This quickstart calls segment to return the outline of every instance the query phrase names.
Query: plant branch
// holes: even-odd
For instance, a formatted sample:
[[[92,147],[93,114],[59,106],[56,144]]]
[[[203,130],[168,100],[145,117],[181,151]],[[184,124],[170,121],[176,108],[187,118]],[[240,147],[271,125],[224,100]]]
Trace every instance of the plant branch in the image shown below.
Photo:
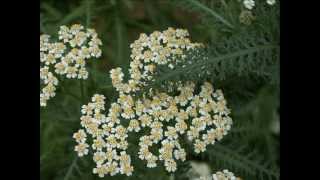
[[[195,0],[186,0],[186,1],[202,10],[208,13],[216,18],[224,24],[230,28],[232,28],[233,30],[234,26],[224,18],[217,13],[211,9],[207,7],[199,2]]]
[[[78,156],[76,156],[73,160],[71,165],[70,165],[66,174],[63,180],[67,180],[71,177],[73,169],[76,168],[77,164]]]

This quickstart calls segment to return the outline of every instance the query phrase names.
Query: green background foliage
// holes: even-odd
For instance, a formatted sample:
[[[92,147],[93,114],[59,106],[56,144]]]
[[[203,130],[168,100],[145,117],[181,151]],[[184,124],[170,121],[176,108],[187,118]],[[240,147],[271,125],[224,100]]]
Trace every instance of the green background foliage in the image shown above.
[[[240,2],[232,0],[83,0],[40,0],[40,32],[56,37],[60,25],[71,25],[79,22],[87,27],[96,29],[103,43],[103,56],[99,59],[88,62],[89,79],[84,81],[61,79],[56,95],[48,104],[47,108],[41,108],[40,117],[40,172],[42,180],[88,180],[101,179],[91,173],[94,164],[90,157],[78,158],[73,149],[75,144],[71,136],[80,126],[80,106],[88,102],[91,96],[96,93],[105,94],[107,103],[113,102],[117,98],[117,94],[112,87],[108,72],[112,68],[117,67],[128,68],[130,59],[130,50],[129,45],[138,38],[140,33],[150,33],[156,30],[164,30],[170,27],[187,29],[190,33],[193,42],[203,42],[207,47],[203,50],[188,53],[187,58],[194,63],[183,68],[178,68],[173,72],[164,67],[159,68],[155,83],[151,83],[149,87],[166,89],[161,85],[169,81],[182,80],[192,80],[198,83],[209,81],[213,83],[216,88],[222,88],[231,110],[234,123],[231,131],[223,140],[208,148],[206,152],[197,155],[188,150],[187,162],[179,164],[178,170],[173,174],[166,173],[162,167],[147,169],[143,163],[136,158],[135,169],[133,176],[128,177],[121,175],[113,177],[108,176],[103,179],[190,179],[190,161],[206,162],[213,172],[224,169],[228,169],[243,179],[253,180],[260,179],[279,179],[279,139],[280,135],[275,126],[280,122],[279,115],[280,104],[279,99],[279,58],[280,54],[279,41],[279,2],[274,6],[268,6],[264,0],[256,0],[256,6],[252,12],[255,17],[249,25],[241,24],[238,18],[244,9]]]

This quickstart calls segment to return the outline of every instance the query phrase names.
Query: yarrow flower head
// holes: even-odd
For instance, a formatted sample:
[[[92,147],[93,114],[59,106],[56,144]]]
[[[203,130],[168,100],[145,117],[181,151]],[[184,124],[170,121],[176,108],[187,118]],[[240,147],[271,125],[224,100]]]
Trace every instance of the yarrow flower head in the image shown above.
[[[246,9],[251,10],[256,6],[256,4],[254,0],[243,0],[243,4]],[[266,0],[266,3],[271,6],[273,6],[276,2],[276,0]]]
[[[70,28],[66,26],[61,26],[59,32],[59,42],[52,42],[49,35],[40,35],[40,80],[43,86],[43,87],[40,93],[40,106],[46,106],[48,100],[55,96],[55,91],[58,84],[58,80],[56,75],[62,75],[70,79],[88,79],[88,72],[85,66],[88,59],[100,57],[102,53],[100,47],[102,43],[94,29],[89,29],[85,30],[83,26],[78,24],[74,24]]]
[[[245,11],[242,11],[239,17],[240,24],[241,23],[246,25],[250,25],[252,22],[253,21],[255,20],[255,17],[252,13],[252,12],[248,10],[243,10]]]
[[[195,43],[191,43],[189,39],[187,38],[189,35],[188,31],[181,29],[177,29],[169,28],[163,32],[155,31],[149,37],[145,34],[141,34],[138,40],[130,45],[131,49],[131,56],[132,60],[130,66],[129,72],[130,74],[130,78],[127,83],[123,82],[124,73],[123,73],[121,68],[112,69],[110,72],[111,77],[113,86],[121,93],[129,93],[138,91],[142,87],[152,80],[156,69],[156,65],[166,65],[172,69],[178,62],[178,60],[185,57],[184,51],[195,48],[201,46],[201,44]]]
[[[250,25],[255,19],[256,21],[256,16],[252,11],[256,5],[255,0],[239,0],[239,2],[241,2],[245,9],[241,8],[242,10],[239,16],[239,22],[245,25]],[[266,0],[266,4],[270,6],[272,6],[276,4],[276,0]]]
[[[186,50],[201,47],[200,44],[192,43],[187,39],[188,31],[170,28],[163,32],[154,32],[149,36],[142,34],[138,40],[132,45],[132,59],[131,66],[129,70],[131,79],[127,83],[123,82],[123,78],[124,74],[120,68],[110,70],[113,85],[119,93],[119,97],[115,102],[111,103],[109,110],[105,112],[105,99],[103,95],[93,95],[92,101],[82,107],[81,125],[87,136],[82,135],[82,130],[75,133],[74,137],[78,145],[83,144],[88,135],[93,139],[91,147],[94,155],[93,159],[97,166],[92,171],[102,177],[106,175],[124,174],[130,176],[134,170],[131,160],[131,154],[127,151],[130,146],[128,138],[131,134],[139,132],[138,154],[132,154],[143,161],[148,168],[153,168],[163,164],[167,172],[176,172],[178,161],[182,162],[186,160],[187,152],[180,142],[185,135],[193,146],[194,153],[200,153],[205,151],[208,145],[212,145],[223,138],[231,128],[232,120],[229,116],[231,110],[226,107],[228,106],[221,90],[215,90],[211,83],[205,82],[198,91],[194,82],[184,82],[178,83],[176,93],[169,93],[156,91],[151,91],[149,95],[140,97],[135,96],[140,89],[153,79],[155,68],[160,65],[175,66],[178,59],[176,56],[184,56],[183,52]],[[86,153],[80,153],[78,149],[74,149],[81,155]]]
[[[226,170],[216,172],[215,174],[212,174],[212,176],[200,176],[202,177],[195,179],[198,180],[241,180],[240,178],[235,176],[233,173],[228,170],[224,169]]]

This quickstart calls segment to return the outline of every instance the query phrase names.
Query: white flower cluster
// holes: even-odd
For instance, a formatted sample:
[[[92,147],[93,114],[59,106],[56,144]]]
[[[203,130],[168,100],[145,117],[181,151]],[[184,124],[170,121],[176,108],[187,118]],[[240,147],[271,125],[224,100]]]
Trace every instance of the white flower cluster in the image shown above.
[[[125,93],[135,92],[140,89],[141,86],[145,86],[147,82],[152,80],[152,76],[154,73],[157,65],[167,65],[173,69],[179,59],[184,58],[184,51],[198,47],[202,45],[195,43],[191,43],[189,39],[187,38],[189,35],[188,31],[181,29],[177,29],[169,28],[163,32],[155,31],[149,37],[145,34],[141,34],[138,40],[137,40],[132,44],[130,45],[131,49],[131,56],[132,60],[130,64],[130,68],[129,70],[130,76],[130,80],[126,83],[123,82],[123,78],[124,74],[121,68],[117,68],[110,71],[113,85],[117,90],[117,91]]]
[[[203,176],[195,180],[241,180],[241,179],[237,177],[231,172],[227,170],[222,170],[224,171],[219,171],[214,174],[211,175],[213,176]]]
[[[58,80],[54,75],[52,72],[50,72],[49,66],[55,64],[57,58],[62,56],[63,53],[66,48],[63,43],[51,43],[49,42],[50,38],[50,36],[46,35],[41,35],[40,38],[40,62],[42,66],[40,66],[40,81],[42,82],[44,86],[41,91],[40,94],[40,106],[46,106],[48,100],[53,97],[55,96],[56,87],[58,84]]]
[[[230,111],[227,107],[226,101],[221,90],[214,90],[211,84],[207,82],[201,86],[200,92],[196,92],[195,83],[189,82],[182,83],[177,87],[178,95],[173,95],[166,93],[154,91],[150,93],[150,98],[144,96],[141,98],[134,97],[136,92],[149,81],[152,80],[152,73],[158,64],[174,65],[176,60],[175,55],[183,56],[183,50],[194,48],[201,45],[190,43],[190,40],[185,38],[188,33],[184,30],[175,30],[170,28],[162,33],[158,32],[153,33],[150,37],[143,35],[132,45],[133,49],[132,56],[133,60],[130,70],[131,78],[127,84],[123,82],[123,74],[120,68],[111,70],[112,83],[119,93],[117,101],[111,104],[107,116],[103,115],[104,107],[104,96],[100,95],[95,95],[90,103],[82,107],[81,125],[85,130],[78,131],[74,136],[79,144],[75,148],[79,156],[87,154],[89,145],[85,143],[85,131],[93,137],[93,142],[91,146],[94,151],[94,160],[97,164],[93,171],[101,177],[108,174],[112,176],[118,173],[122,174],[131,175],[133,171],[133,167],[131,164],[131,158],[127,151],[129,143],[127,139],[130,133],[145,132],[140,136],[138,157],[142,160],[146,161],[146,166],[150,168],[158,166],[158,162],[162,161],[167,171],[172,172],[177,170],[177,160],[186,161],[186,150],[178,143],[182,136],[187,136],[190,141],[194,146],[194,153],[204,152],[209,144],[213,144],[223,138],[231,128],[232,120],[229,116]],[[151,55],[144,56],[146,50]],[[81,142],[77,137],[79,136],[83,137]],[[164,59],[160,58],[162,53],[164,53]],[[167,52],[163,52],[165,48],[169,48]],[[182,52],[174,54],[177,50]]]
[[[40,35],[40,79],[45,86],[42,90],[40,96],[40,106],[46,106],[48,100],[55,96],[55,91],[58,84],[58,80],[54,74],[63,75],[70,79],[88,79],[88,73],[85,67],[86,61],[91,58],[97,58],[101,56],[101,50],[99,47],[102,43],[94,29],[88,29],[85,31],[83,26],[76,24],[69,27],[65,26],[61,26],[58,33],[60,42],[50,42],[50,35]],[[54,73],[50,71],[50,67],[54,69]]]
[[[109,115],[107,118],[104,114],[105,108],[105,97],[102,95],[94,95],[92,98],[92,102],[87,105],[82,106],[82,110],[81,125],[84,129],[80,129],[78,132],[74,133],[73,137],[76,141],[79,144],[74,147],[80,157],[88,154],[88,150],[89,146],[86,142],[87,134],[91,135],[93,139],[91,146],[93,150],[93,159],[96,164],[96,168],[93,169],[93,173],[98,174],[100,178],[105,176],[103,175],[109,174],[112,176],[118,173],[129,175],[131,175],[133,171],[133,167],[131,165],[131,159],[129,155],[127,155],[126,150],[128,146],[128,142],[126,141],[127,133],[127,128],[126,128],[119,124],[119,121],[115,122],[114,119],[110,119],[117,111],[120,107],[113,106],[109,111]]]
[[[199,94],[195,94],[195,85],[189,82],[180,87],[178,96],[171,96],[165,93],[157,93],[151,98],[143,98],[135,101],[131,95],[121,94],[116,103],[112,103],[107,116],[102,113],[104,109],[104,96],[100,95],[96,95],[92,98],[92,102],[82,107],[81,125],[85,130],[80,130],[73,136],[79,144],[75,148],[79,156],[89,153],[87,149],[88,145],[84,143],[87,136],[85,131],[93,137],[92,149],[96,151],[94,154],[94,161],[98,164],[93,173],[97,173],[102,177],[106,174],[114,175],[118,173],[131,175],[133,168],[130,161],[130,157],[126,152],[128,145],[127,137],[130,132],[140,132],[142,128],[150,130],[149,133],[140,137],[138,158],[147,162],[147,167],[152,168],[158,166],[157,161],[163,161],[167,171],[172,172],[176,171],[177,167],[177,160],[186,161],[186,152],[179,142],[179,137],[186,134],[188,138],[194,145],[194,151],[197,153],[204,152],[207,146],[221,140],[231,128],[232,120],[228,115],[230,111],[226,106],[226,102],[220,89],[215,91],[210,83],[206,83],[201,86],[201,90]],[[152,146],[160,145],[162,147],[156,152],[151,152]],[[128,126],[121,125],[121,121],[128,121]],[[122,161],[122,156],[125,156],[126,161]]]
[[[243,0],[243,3],[244,7],[250,10],[252,10],[255,6],[255,1],[253,0]],[[266,3],[271,6],[275,4],[276,2],[276,0],[267,0]]]
[[[193,144],[195,153],[204,152],[208,144],[213,144],[227,134],[231,127],[232,121],[228,115],[230,111],[226,106],[226,102],[220,90],[214,91],[210,83],[206,83],[201,86],[201,92],[198,94],[195,93],[195,84],[189,82],[178,88],[179,92],[179,96],[171,96],[165,93],[157,93],[150,99],[145,98],[142,100],[136,102],[137,106],[134,108],[139,117],[133,117],[133,122],[137,118],[140,125],[144,128],[150,129],[150,133],[141,137],[140,138],[140,143],[139,158],[147,162],[147,167],[152,168],[157,166],[157,160],[164,162],[164,166],[168,172],[174,172],[177,167],[177,160],[186,161],[186,152],[179,142],[179,138],[186,134],[188,138]],[[158,145],[162,146],[157,152],[151,152],[152,148]]]

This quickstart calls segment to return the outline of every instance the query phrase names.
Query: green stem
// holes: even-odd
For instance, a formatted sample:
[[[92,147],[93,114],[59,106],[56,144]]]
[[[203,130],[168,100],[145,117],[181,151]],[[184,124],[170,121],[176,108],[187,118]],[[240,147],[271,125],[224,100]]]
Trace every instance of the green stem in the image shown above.
[[[174,180],[175,179],[173,174],[170,174],[170,178],[169,176],[170,180]]]
[[[71,165],[70,165],[66,174],[63,180],[67,180],[71,177],[73,169],[76,167],[77,161],[78,160],[78,156],[76,156],[73,160]]]
[[[83,82],[84,84],[83,80],[80,80],[80,86],[81,98],[80,96],[81,100],[81,103],[84,104],[85,102],[85,100],[84,97],[85,99],[84,94],[84,86]]]
[[[217,13],[211,9],[207,7],[201,3],[195,0],[185,0],[187,1],[191,4],[192,4],[202,10],[210,14],[216,18],[220,21],[227,26],[232,29],[235,27],[224,18]]]
[[[91,20],[91,4],[90,0],[87,0],[85,1],[86,5],[86,27],[89,28]]]
[[[233,14],[232,16],[232,11],[229,7],[227,3],[226,4],[225,0],[221,0],[221,2],[224,7],[228,13],[229,17],[231,20],[232,21],[234,21]]]

